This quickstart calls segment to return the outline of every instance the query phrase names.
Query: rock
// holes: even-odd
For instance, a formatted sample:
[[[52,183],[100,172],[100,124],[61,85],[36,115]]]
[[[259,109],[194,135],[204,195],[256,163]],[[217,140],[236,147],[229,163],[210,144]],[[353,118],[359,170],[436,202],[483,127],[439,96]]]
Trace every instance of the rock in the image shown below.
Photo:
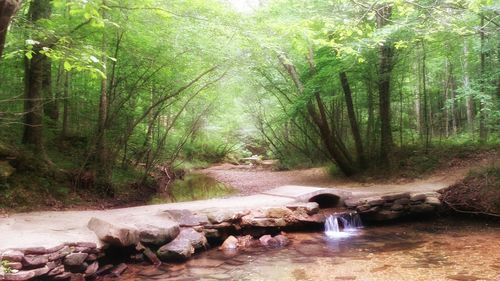
[[[41,247],[30,247],[32,248],[27,248],[23,249],[24,254],[27,255],[43,255],[47,253],[47,250],[45,248]]]
[[[360,205],[362,205],[366,203],[368,201],[364,198],[350,198],[345,200],[344,203],[348,208],[354,208]]]
[[[221,209],[212,208],[210,209],[206,209],[201,212],[205,213],[208,218],[209,222],[213,224],[219,224],[225,222],[233,222],[238,220],[243,216],[249,213],[247,212],[241,212],[233,210]]]
[[[141,243],[148,244],[156,245],[158,246],[163,245],[175,239],[180,233],[180,229],[178,225],[173,225],[169,227],[159,227],[152,225],[136,225],[139,230],[139,239]]]
[[[73,274],[69,272],[64,272],[60,274],[53,277],[54,280],[67,280],[71,278],[71,280],[73,280],[72,278]]]
[[[55,268],[61,264],[59,260],[58,262],[53,261],[49,261],[46,265],[49,269],[50,270],[54,269]]]
[[[304,203],[298,202],[300,203],[293,203],[286,206],[286,208],[290,209],[290,210],[294,211],[302,209],[309,215],[313,215],[318,213],[320,211],[319,204],[315,202],[308,202]]]
[[[114,266],[110,264],[106,264],[108,265],[105,265],[99,268],[99,269],[96,273],[96,275],[101,276],[99,275],[104,275],[110,272],[110,271],[113,267]]]
[[[219,249],[224,250],[233,250],[238,248],[238,245],[239,241],[237,238],[233,236],[229,236],[223,243],[219,248]]]
[[[410,194],[409,192],[405,192],[403,193],[394,193],[385,195],[381,197],[384,200],[389,201],[393,201],[404,198],[410,198]]]
[[[212,224],[204,226],[204,229],[229,229],[234,228],[232,223],[226,222],[221,222],[223,223],[212,225]],[[194,229],[197,231],[199,231],[195,229],[196,228],[192,228]]]
[[[190,241],[194,249],[197,250],[204,248],[206,248],[208,243],[206,238],[203,233],[196,232],[194,229],[190,228],[184,228],[180,230],[179,238],[182,239],[186,239]]]
[[[394,204],[405,205],[410,204],[410,199],[408,198],[401,198],[396,200],[395,199]]]
[[[129,267],[125,264],[123,262],[112,269],[110,273],[113,277],[120,277],[120,275]]]
[[[163,214],[169,218],[177,222],[178,222],[179,226],[182,227],[188,227],[195,226],[204,225],[209,223],[208,219],[206,215],[193,214],[191,211],[187,210],[166,210],[161,213]]]
[[[102,241],[111,245],[121,247],[125,247],[135,245],[139,242],[139,231],[134,227],[109,223],[103,220],[93,217],[88,224],[88,228],[96,233],[97,237]]]
[[[412,203],[413,202],[422,201],[422,202],[426,200],[427,196],[426,194],[413,194],[410,199]]]
[[[410,208],[410,212],[413,213],[429,213],[434,211],[435,209],[435,207],[429,204],[422,203],[424,204],[412,205]]]
[[[85,281],[85,276],[83,274],[79,273],[72,273],[70,277],[70,281]]]
[[[78,266],[82,265],[85,261],[87,259],[88,255],[87,253],[73,253],[68,255],[67,255],[64,260],[64,265],[69,266]]]
[[[374,206],[368,209],[360,210],[358,210],[358,213],[363,214],[372,214],[377,212],[381,210],[381,206]]]
[[[290,239],[284,235],[282,234],[278,235],[273,238],[276,239],[278,242],[280,247],[282,247],[286,246],[290,244]]]
[[[98,270],[99,268],[99,263],[97,262],[95,262],[88,266],[84,273],[86,277],[94,276]]]
[[[371,206],[371,207],[375,206],[379,206],[385,204],[383,203],[387,202],[379,197],[377,197],[373,198],[367,199],[367,203],[365,203]]]
[[[367,204],[363,204],[365,205],[358,205],[356,208],[357,212],[358,212],[362,213],[367,211],[371,208],[373,207]]]
[[[203,229],[203,232],[206,238],[209,239],[220,239],[222,236],[219,230],[215,229]]]
[[[261,237],[260,236],[259,240],[261,244],[262,245],[267,247],[274,248],[279,247],[280,245],[279,241],[269,235],[265,235]]]
[[[441,206],[442,204],[440,200],[438,199],[440,198],[430,196],[428,198],[427,196],[425,203],[430,205],[433,206]]]
[[[236,239],[238,240],[237,245],[240,248],[245,248],[251,246],[253,241],[254,241],[252,236],[251,235],[248,235],[244,236],[240,236]]]
[[[285,219],[281,218],[256,218],[250,215],[243,217],[241,223],[242,226],[249,227],[283,227],[287,225]]]
[[[89,255],[86,260],[88,262],[92,262],[97,260],[98,259],[96,254],[89,254]]]
[[[65,270],[63,265],[60,265],[58,266],[53,269],[49,271],[47,275],[50,276],[54,276],[64,273]]]
[[[388,221],[400,218],[404,213],[400,211],[382,210],[378,212],[373,213],[367,217],[371,220],[378,221]]]
[[[187,239],[181,239],[178,237],[171,242],[161,247],[157,252],[158,257],[163,261],[181,261],[189,258],[196,251],[192,245],[191,241]]]
[[[21,271],[14,273],[8,273],[4,274],[3,279],[0,279],[0,280],[11,281],[22,281],[29,280],[35,277],[36,277],[36,272],[33,270],[29,270],[31,271]]]
[[[303,218],[299,218],[298,221],[301,222],[308,223],[323,224],[326,220],[326,218],[324,214],[316,214]]]
[[[49,261],[53,261],[60,260],[66,256],[71,253],[71,250],[69,246],[64,246],[64,247],[56,252],[49,254],[48,257]]]
[[[8,161],[0,161],[0,178],[7,178],[11,176],[16,170],[14,167],[12,167]]]
[[[392,205],[390,209],[394,211],[400,211],[404,209],[403,205],[399,204],[396,204],[396,203]]]
[[[48,266],[43,266],[45,267],[35,269],[33,270],[35,273],[35,277],[37,277],[42,276],[47,274],[50,270]]]
[[[263,215],[267,218],[275,218],[279,219],[282,218],[286,218],[291,217],[293,213],[290,209],[283,207],[272,207],[274,208],[269,208],[266,210],[265,211],[265,215]]]
[[[37,256],[24,256],[22,263],[24,267],[31,267],[29,268],[39,267],[43,266],[49,262],[48,257],[49,256],[44,255],[41,255]]]
[[[20,270],[24,267],[23,266],[21,262],[6,262],[4,265],[8,268],[12,270]]]
[[[1,256],[1,260],[3,260],[13,262],[22,262],[24,257],[24,253],[20,251],[16,250],[8,250],[4,252],[3,252]]]

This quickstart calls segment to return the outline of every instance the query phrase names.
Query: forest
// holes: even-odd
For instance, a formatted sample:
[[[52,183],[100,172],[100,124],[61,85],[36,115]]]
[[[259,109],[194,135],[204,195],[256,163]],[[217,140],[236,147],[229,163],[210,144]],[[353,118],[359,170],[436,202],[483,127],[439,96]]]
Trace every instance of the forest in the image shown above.
[[[163,182],[157,178],[158,171],[182,177],[183,171],[252,156],[279,160],[279,170],[330,165],[333,174],[354,177],[368,173],[383,175],[402,169],[417,175],[443,158],[462,153],[498,149],[500,142],[500,5],[494,0],[259,0],[255,1],[217,0],[0,0],[0,207],[12,208],[32,204],[51,205],[78,190],[87,190],[99,197],[113,197],[122,191],[136,193],[143,187],[156,189]]]

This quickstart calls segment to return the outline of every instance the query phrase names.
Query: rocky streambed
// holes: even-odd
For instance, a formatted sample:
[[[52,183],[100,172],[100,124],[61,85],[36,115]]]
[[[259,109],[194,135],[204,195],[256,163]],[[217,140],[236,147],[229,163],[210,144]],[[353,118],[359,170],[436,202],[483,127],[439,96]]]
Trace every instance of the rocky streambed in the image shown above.
[[[100,243],[78,242],[66,243],[50,248],[19,248],[0,251],[2,266],[0,272],[0,280],[76,280],[95,279],[101,276],[120,276],[127,268],[126,262],[148,262],[157,266],[163,263],[176,263],[188,260],[195,254],[220,245],[221,249],[229,251],[256,245],[272,248],[286,247],[290,239],[281,231],[321,230],[327,217],[333,213],[358,211],[364,221],[387,221],[409,216],[436,213],[441,206],[437,193],[394,193],[375,197],[361,198],[349,198],[342,200],[330,194],[326,196],[316,194],[308,200],[313,202],[296,202],[284,204],[280,206],[252,208],[220,208],[214,207],[192,211],[185,209],[165,209],[147,217],[118,216],[111,219],[106,217],[92,217],[86,226],[98,237]],[[332,200],[333,204],[324,204],[327,200]]]

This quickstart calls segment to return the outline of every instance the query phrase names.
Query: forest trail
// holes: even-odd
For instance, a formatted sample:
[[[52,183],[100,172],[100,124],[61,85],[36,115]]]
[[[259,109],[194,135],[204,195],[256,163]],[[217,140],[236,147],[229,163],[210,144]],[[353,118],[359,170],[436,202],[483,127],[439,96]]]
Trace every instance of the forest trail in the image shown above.
[[[325,168],[314,168],[298,170],[282,171],[275,171],[268,169],[243,165],[221,164],[199,171],[219,181],[229,185],[238,190],[240,195],[249,195],[263,193],[269,190],[280,186],[289,185],[296,185],[324,187],[348,190],[359,196],[374,194],[393,192],[403,192],[407,191],[416,192],[436,191],[447,187],[464,178],[470,171],[493,163],[498,155],[494,153],[486,156],[482,155],[476,159],[465,161],[454,160],[448,163],[447,167],[440,167],[437,171],[418,179],[399,178],[384,180],[376,179],[378,180],[366,179],[362,182],[340,177],[334,178],[329,175]]]

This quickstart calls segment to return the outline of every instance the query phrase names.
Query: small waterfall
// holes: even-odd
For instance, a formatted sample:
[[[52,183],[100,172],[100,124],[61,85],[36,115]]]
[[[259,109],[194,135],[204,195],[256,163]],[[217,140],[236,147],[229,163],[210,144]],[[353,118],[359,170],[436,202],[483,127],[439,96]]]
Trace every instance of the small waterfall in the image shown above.
[[[346,213],[338,215],[337,214],[331,215],[326,219],[325,224],[325,233],[327,236],[332,238],[345,237],[350,236],[348,235],[358,229],[363,227],[359,214],[355,212],[350,213]]]

